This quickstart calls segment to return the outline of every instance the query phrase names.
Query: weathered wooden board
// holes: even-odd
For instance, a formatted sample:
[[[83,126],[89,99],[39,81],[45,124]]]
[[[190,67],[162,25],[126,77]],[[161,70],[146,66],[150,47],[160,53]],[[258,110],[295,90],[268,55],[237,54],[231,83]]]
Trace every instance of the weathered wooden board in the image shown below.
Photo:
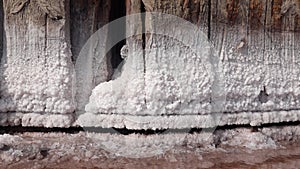
[[[94,32],[110,21],[112,13],[112,1],[96,0],[71,0],[71,6],[68,0],[13,0],[4,2],[4,41],[4,50],[0,66],[0,100],[1,124],[23,125],[28,126],[65,127],[71,125],[75,117],[74,110],[89,112],[80,116],[76,124],[89,126],[141,128],[171,128],[212,127],[216,125],[237,124],[245,124],[258,125],[262,123],[273,123],[300,120],[300,65],[300,0],[246,0],[242,1],[228,0],[126,0],[127,15],[136,14],[133,20],[128,17],[126,21],[127,44],[120,52],[127,58],[118,68],[121,72],[110,79],[113,72],[109,53],[103,61],[102,53],[96,49],[110,43],[108,39],[102,39],[100,44],[95,41],[87,47],[88,55],[81,55],[80,51]],[[158,20],[160,16],[138,14],[143,11],[164,13],[179,17],[173,24],[171,20],[161,24]],[[198,29],[192,30],[180,18],[186,19]],[[214,117],[215,113],[222,113],[218,122]],[[99,38],[108,37],[103,34],[110,34],[107,28]],[[207,45],[215,52],[207,51]],[[74,73],[74,64],[79,72]],[[75,87],[74,75],[77,82]]]
[[[0,107],[1,117],[3,120],[7,116],[7,123],[13,123],[10,125],[17,125],[22,122],[23,125],[45,126],[47,127],[58,126],[63,127],[70,126],[73,119],[72,114],[74,111],[75,105],[73,91],[73,79],[74,71],[71,56],[69,33],[70,33],[69,23],[69,4],[68,0],[10,0],[4,1],[4,53],[1,60],[0,85]],[[18,119],[14,112],[20,112],[25,114]],[[12,121],[8,120],[10,116],[13,116]]]
[[[176,0],[166,1],[160,0],[156,1],[150,0],[142,0],[146,7],[147,12],[161,12],[165,14],[173,15],[180,18],[175,18],[168,16],[164,17],[154,16],[150,16],[146,23],[146,32],[150,32],[146,41],[145,64],[146,68],[145,72],[146,94],[147,107],[155,112],[149,111],[149,115],[153,114],[158,115],[162,114],[167,115],[181,115],[204,114],[211,111],[211,107],[210,103],[211,99],[211,93],[210,88],[212,81],[209,73],[206,67],[205,58],[208,58],[210,54],[205,52],[205,48],[210,47],[207,39],[209,8],[208,1],[180,1]],[[194,25],[194,29],[199,29],[199,31],[191,30],[189,24]],[[193,23],[185,23],[181,18],[185,19]],[[204,53],[197,54],[196,50],[200,50]],[[199,43],[195,46],[189,46],[189,45]],[[161,19],[165,20],[162,22],[158,21]],[[197,24],[202,26],[197,28]]]
[[[73,56],[72,58],[75,65],[76,73],[76,95],[75,99],[77,103],[76,111],[79,113],[84,111],[84,107],[87,103],[90,95],[91,95],[92,89],[100,83],[104,82],[110,79],[112,72],[112,67],[110,63],[110,53],[107,53],[105,59],[101,55],[101,51],[96,50],[102,45],[107,45],[111,42],[108,41],[109,31],[108,29],[100,32],[107,34],[106,36],[98,37],[97,31],[103,26],[109,22],[110,18],[111,1],[101,0],[71,0],[71,9],[70,13],[71,17],[70,19],[71,25],[71,40],[72,52]],[[94,43],[88,43],[88,39],[92,39]],[[99,41],[103,42],[105,44],[99,44]]]
[[[146,35],[143,40],[145,44],[145,50],[143,54],[145,68],[144,72],[145,78],[144,87],[145,95],[146,111],[128,111],[124,105],[115,104],[102,106],[102,102],[97,100],[90,105],[95,107],[89,109],[91,114],[85,116],[86,120],[92,116],[92,125],[109,127],[113,126],[135,128],[156,128],[211,127],[215,124],[223,125],[230,124],[245,124],[258,125],[262,123],[274,123],[288,121],[298,121],[300,117],[300,80],[298,75],[300,71],[299,63],[299,31],[300,17],[299,10],[300,2],[295,0],[254,0],[236,1],[232,0],[222,1],[198,0],[194,1],[188,0],[141,0],[147,12],[159,12],[174,15],[185,19],[198,26],[200,31],[204,33],[216,53],[218,65],[221,71],[217,70],[215,72],[222,76],[222,84],[217,87],[213,86],[215,79],[208,72],[212,70],[207,69],[205,60],[207,56],[205,53],[197,53],[184,43],[185,36],[194,40],[189,35],[191,30],[185,30],[184,24],[178,24],[167,21],[163,24],[158,22],[159,16],[146,20],[144,24]],[[215,111],[220,109],[217,104],[224,104],[224,108],[221,106],[221,114],[217,120],[213,118]],[[213,95],[217,93],[224,94],[223,100],[214,100]],[[173,36],[166,36],[152,31],[159,30],[158,32],[173,32]],[[128,98],[116,97],[131,104],[130,100],[134,99],[128,94]],[[141,115],[141,118],[132,118],[137,115]],[[106,96],[114,98],[116,96],[108,95]],[[123,107],[121,109],[115,108],[119,106]],[[124,86],[128,85],[124,80]],[[127,57],[137,57],[131,55]],[[97,120],[102,122],[97,124]]]
[[[143,38],[142,34],[143,28],[141,10],[141,1],[131,0],[126,0],[126,6],[127,4],[126,11],[127,15],[134,15],[134,17],[124,18],[113,24],[116,26],[111,29],[118,31],[118,27],[122,26],[123,21],[126,21],[126,44],[120,52],[122,53],[123,57],[126,57],[124,62],[120,64],[119,68],[115,71],[123,74],[115,73],[113,79],[107,83],[103,83],[97,86],[93,91],[86,109],[89,113],[100,114],[141,114],[140,111],[144,110],[146,106],[145,100],[145,96],[144,71],[145,67],[144,63],[143,48]],[[90,120],[89,115],[85,114],[79,118],[86,122]]]
[[[299,11],[298,1],[270,1],[266,0],[262,1],[251,0],[247,1],[227,1],[226,5],[223,1],[214,1],[212,11],[212,40],[224,64],[224,68],[226,80],[226,90],[227,94],[225,111],[230,112],[290,110],[299,109],[300,104],[299,99],[299,79],[300,67],[297,61],[298,56],[299,32],[299,15],[297,11]],[[286,12],[283,8],[288,8]]]

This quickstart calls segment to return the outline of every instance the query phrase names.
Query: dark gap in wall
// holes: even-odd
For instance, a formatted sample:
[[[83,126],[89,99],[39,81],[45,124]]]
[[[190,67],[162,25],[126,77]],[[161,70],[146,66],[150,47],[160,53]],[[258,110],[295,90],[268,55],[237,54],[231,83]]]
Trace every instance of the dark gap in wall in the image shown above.
[[[144,74],[146,74],[146,54],[145,52],[147,40],[146,39],[146,16],[145,11],[146,13],[146,8],[144,2],[141,0],[141,10],[140,8],[142,15],[141,14],[142,18],[141,17],[142,21],[142,48],[144,49],[143,52],[143,58],[144,70]],[[144,103],[147,104],[146,96],[145,95]],[[145,81],[144,84],[145,86]]]
[[[123,40],[119,42],[114,46],[113,47],[110,52],[111,52],[111,56],[110,60],[112,68],[115,69],[116,69],[123,60],[121,56],[120,52],[123,46],[126,45],[126,22],[124,18],[119,28],[110,28],[109,31],[109,36],[111,39],[111,41],[115,41],[115,39],[118,39],[120,35],[123,36]],[[109,20],[112,21],[113,21],[122,17],[126,16],[126,4],[125,0],[111,0],[111,5],[110,16]]]
[[[60,128],[54,128],[36,127],[31,127],[13,126],[6,126],[1,127],[0,125],[0,134],[12,134],[25,133],[29,132],[27,133],[61,133],[76,134],[84,131],[84,129],[80,127]]]
[[[4,39],[4,12],[3,5],[3,1],[0,1],[0,39],[1,37],[0,46],[0,64],[3,57],[4,44],[3,46],[4,42],[5,44]]]
[[[146,46],[146,36],[145,31],[146,27],[145,29],[146,21],[145,15],[142,15],[142,46],[144,50]],[[145,5],[142,1],[141,3],[141,13],[145,13],[146,12]]]
[[[72,57],[73,63],[75,63],[83,46],[84,46],[89,38],[97,31],[103,26],[109,23],[110,15],[111,11],[110,4],[112,2],[105,0],[70,0],[70,24],[71,48],[73,56]]]
[[[119,129],[117,128],[113,128],[114,130],[123,135],[137,134],[148,135],[160,134],[166,131],[167,129],[156,130],[152,130],[148,129],[149,130],[129,130],[125,128]]]
[[[1,87],[0,85],[0,89],[6,88],[6,85],[5,80],[3,76],[4,76],[3,74],[5,70],[4,69],[2,66],[4,65],[7,59],[6,56],[6,39],[4,27],[4,7],[3,2],[4,1],[0,0],[0,39],[1,37],[0,44],[0,80],[2,80],[5,82],[1,84],[4,85]],[[1,89],[0,92],[0,100],[3,96],[2,95]]]
[[[92,34],[94,22],[94,18],[91,17],[93,13],[93,9],[95,4],[90,0],[85,0],[87,1],[81,0],[70,0],[70,31],[71,41],[72,59],[73,63],[75,63],[80,52],[82,48],[88,39]]]
[[[242,129],[250,129],[254,132],[258,132],[264,128],[278,128],[290,126],[296,126],[300,125],[300,121],[294,122],[286,122],[276,123],[262,124],[261,126],[239,125],[231,125],[219,126],[215,128],[196,128],[174,129],[159,129],[155,130],[151,129],[145,130],[135,130],[124,128],[110,128],[88,127],[80,127],[60,128],[56,128],[34,127],[11,126],[2,127],[0,125],[0,134],[8,134],[31,133],[58,133],[77,134],[81,132],[98,133],[103,133],[120,134],[125,135],[136,134],[147,135],[164,134],[187,133],[191,134],[195,134],[203,132],[214,132],[228,130],[237,129],[241,128]]]
[[[86,6],[82,7],[80,5],[81,0],[75,1],[77,0],[70,0],[70,39],[71,43],[72,59],[73,63],[75,63],[79,54],[81,47],[81,39],[86,40],[81,37],[82,32],[81,31],[80,24],[83,20],[84,17],[88,17],[86,15],[88,9],[87,8],[87,4],[89,3],[86,3]]]
[[[208,16],[207,21],[208,27],[207,34],[208,40],[211,40],[211,28],[212,24],[211,26],[212,14],[211,12],[212,6],[211,0],[208,0]]]

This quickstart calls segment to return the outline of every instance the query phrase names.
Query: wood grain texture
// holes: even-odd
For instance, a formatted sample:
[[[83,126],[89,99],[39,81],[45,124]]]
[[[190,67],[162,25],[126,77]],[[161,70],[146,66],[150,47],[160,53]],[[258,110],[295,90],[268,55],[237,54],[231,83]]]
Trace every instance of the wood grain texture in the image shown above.
[[[297,25],[299,24],[298,15],[293,11],[298,11],[298,5],[287,5],[293,1],[271,0],[258,1],[252,0],[246,1],[227,1],[226,7],[222,1],[217,1],[213,3],[212,16],[212,41],[224,64],[226,79],[227,100],[226,111],[230,112],[249,111],[253,111],[290,110],[300,108],[299,97],[299,79],[296,74],[300,72],[297,59],[299,57],[297,47],[299,43],[299,29]],[[267,102],[263,103],[259,98],[260,94],[266,87]],[[228,21],[223,24],[222,21]]]
[[[88,101],[93,88],[100,83],[107,81],[110,77],[112,73],[112,68],[109,62],[110,57],[110,53],[103,53],[106,51],[99,51],[100,46],[109,44],[108,36],[109,32],[107,28],[100,31],[104,34],[102,35],[99,34],[100,29],[109,22],[110,18],[110,9],[111,1],[99,0],[71,0],[71,21],[71,39],[72,51],[73,55],[72,59],[76,69],[76,74],[77,82],[76,93],[77,111],[84,111],[84,107]],[[103,44],[99,42],[103,42]]]
[[[37,4],[50,18],[55,19],[62,19],[64,16],[65,12],[65,8],[64,1],[58,0],[36,0]]]
[[[5,33],[4,44],[4,52],[0,67],[0,73],[1,79],[0,84],[0,112],[16,112],[14,111],[30,113],[69,114],[73,113],[74,109],[74,97],[72,92],[73,84],[73,65],[71,59],[71,54],[69,41],[69,36],[70,30],[68,25],[69,15],[64,9],[69,7],[69,0],[57,1],[48,1],[53,8],[47,8],[48,12],[45,12],[46,7],[40,8],[41,1],[37,0],[24,1],[14,0],[4,1],[4,29]],[[60,20],[52,20],[58,19],[57,16],[61,16]]]
[[[110,1],[98,0],[71,0],[71,9],[70,13],[71,17],[71,32],[73,60],[75,62],[78,56],[80,51],[90,36],[103,26],[109,22],[110,12],[110,5],[111,5]]]
[[[299,1],[293,0],[248,0],[242,1],[228,0],[224,1],[222,0],[210,1],[211,5],[206,1],[191,1],[187,0],[161,1],[144,0],[147,11],[156,11],[174,15],[184,18],[198,25],[200,30],[208,30],[208,36],[223,65],[223,70],[225,74],[225,89],[227,93],[225,111],[228,112],[255,111],[291,110],[300,108],[299,82],[300,80],[296,74],[300,73],[299,60]],[[152,38],[152,43],[159,44],[165,40],[167,41],[161,45],[173,46],[171,42],[163,38]],[[266,87],[267,102],[263,103],[259,97]],[[208,15],[206,11],[211,11]],[[146,65],[150,60],[146,60]]]
[[[265,121],[274,123],[289,120],[299,120],[299,115],[290,110],[298,111],[300,107],[300,11],[300,0],[294,0],[130,0],[126,0],[126,7],[127,15],[143,12],[160,12],[177,16],[195,24],[207,37],[222,64],[222,68],[225,78],[226,101],[224,111],[228,117],[225,123],[236,124],[248,124],[252,121],[261,123]],[[73,67],[77,60],[81,49],[89,37],[97,30],[110,21],[111,2],[103,0],[71,0],[71,8],[68,0],[10,0],[4,1],[4,49],[0,67],[0,112],[9,112],[13,111],[42,114],[72,114],[75,108],[75,99],[73,93]],[[191,58],[201,58],[202,53],[196,53],[178,39],[174,39],[149,33],[157,26],[155,21],[141,15],[141,19],[133,20],[127,20],[126,24],[127,33],[136,35],[127,39],[128,57],[136,67],[136,78],[143,80],[142,89],[148,88],[142,97],[142,108],[148,108],[151,100],[157,102],[164,99],[171,103],[171,109],[181,104],[180,100],[190,99],[186,103],[193,112],[178,109],[182,115],[189,114],[195,115],[202,114],[207,114],[208,107],[192,106],[198,104],[209,105],[212,100],[209,92],[213,89],[206,86],[190,92],[181,86],[212,83],[201,59],[192,60]],[[100,62],[97,54],[93,52],[92,72],[93,76],[92,83],[96,85],[107,80],[111,72],[111,68],[108,62]],[[172,30],[176,36],[187,36],[181,27],[175,28],[166,22],[160,29],[165,30]],[[197,81],[193,80],[188,73],[194,67],[198,72]],[[160,84],[153,84],[153,80],[162,81],[167,85],[160,88]],[[32,116],[26,116],[26,124],[35,125],[30,120]],[[161,95],[152,96],[154,89],[159,91]],[[272,116],[273,112],[281,112],[280,117]],[[182,83],[172,83],[177,77]],[[156,113],[163,109],[168,106],[162,105]],[[251,112],[256,112],[255,116],[248,115]],[[167,50],[157,50],[162,46]],[[170,110],[166,114],[175,113]],[[267,116],[260,115],[261,111]],[[179,75],[186,72],[184,76]],[[96,48],[98,44],[91,48]],[[178,71],[178,67],[183,68]],[[70,50],[72,45],[72,54]]]
[[[103,0],[71,0],[71,38],[72,52],[73,56],[72,58],[74,63],[76,63],[76,60],[80,53],[83,47],[92,36],[97,31],[103,26],[109,23],[110,18],[110,14],[111,2]],[[93,53],[94,57],[93,67],[94,73],[93,71],[94,77],[94,86],[100,83],[108,80],[112,73],[112,69],[109,63],[110,53],[107,54],[105,60],[101,61],[99,60],[103,59],[95,53]],[[108,44],[109,42],[108,37],[105,38],[108,38],[102,41]],[[106,31],[104,31],[109,37],[109,33],[107,29]]]
[[[14,1],[10,1],[11,3],[10,2],[8,6],[7,4],[7,9],[5,10],[9,11],[10,14],[15,14],[21,11],[29,2],[29,0],[18,0]]]

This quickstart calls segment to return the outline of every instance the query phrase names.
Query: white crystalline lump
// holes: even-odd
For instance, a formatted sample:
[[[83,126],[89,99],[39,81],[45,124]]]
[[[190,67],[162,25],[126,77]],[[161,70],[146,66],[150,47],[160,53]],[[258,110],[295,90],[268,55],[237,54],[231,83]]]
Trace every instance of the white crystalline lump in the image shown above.
[[[223,135],[223,139],[222,144],[232,146],[232,147],[237,146],[242,146],[247,148],[251,150],[265,149],[270,148],[276,148],[277,146],[275,142],[270,136],[264,135],[264,133],[258,132],[251,132],[247,129],[237,129],[235,130],[228,130],[224,131]]]
[[[18,111],[23,112],[66,113],[70,113],[74,111],[74,106],[72,89],[72,85],[73,74],[74,74],[68,46],[64,44],[57,55],[53,56],[44,56],[47,58],[47,62],[38,59],[32,58],[27,61],[20,56],[10,55],[4,60],[0,66],[0,75],[1,79],[0,84],[0,111],[3,112]]]
[[[197,56],[187,48],[180,43],[176,43],[173,48],[167,48],[161,47],[145,51],[146,55],[146,65],[143,61],[142,51],[140,52],[135,51],[129,54],[126,60],[120,77],[111,81],[100,84],[93,91],[90,100],[86,108],[86,112],[93,113],[116,114],[156,115],[165,114],[185,114],[206,113],[210,111],[210,107],[209,103],[211,82],[210,77],[203,63],[201,56]],[[143,66],[146,66],[145,71]]]
[[[144,88],[143,67],[137,66],[143,62],[139,62],[141,59],[141,52],[138,54],[128,58],[122,69],[122,73],[120,77],[111,81],[102,83],[95,88],[92,92],[89,103],[86,107],[86,112],[99,113],[104,113],[108,114],[115,113],[133,113],[137,114],[142,112],[145,108],[145,104],[144,99],[145,97]],[[133,66],[136,62],[138,65]]]
[[[211,53],[205,53],[208,51],[202,50],[202,53],[194,53],[193,49],[184,46],[184,44],[177,42],[171,39],[159,39],[161,44],[156,44],[157,47],[150,50],[146,50],[146,70],[145,77],[146,89],[145,89],[147,104],[147,108],[156,114],[206,114],[211,112],[211,107],[210,102],[212,85],[213,79],[209,68],[210,64],[205,59],[209,57]]]
[[[0,135],[0,145],[4,145],[2,144],[8,145],[12,145],[17,142],[20,141],[22,141],[22,138],[18,136],[14,136],[7,134],[3,134],[5,135]]]

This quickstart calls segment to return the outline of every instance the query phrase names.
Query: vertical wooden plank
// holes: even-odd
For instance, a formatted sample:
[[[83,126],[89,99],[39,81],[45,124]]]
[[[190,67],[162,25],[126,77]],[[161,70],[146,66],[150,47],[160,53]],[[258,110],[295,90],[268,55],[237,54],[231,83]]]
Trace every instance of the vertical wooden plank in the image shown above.
[[[4,11],[5,49],[4,58],[1,67],[3,71],[0,76],[5,80],[1,82],[0,112],[7,112],[41,113],[56,114],[68,114],[73,113],[75,107],[74,98],[72,93],[73,87],[73,65],[71,59],[69,32],[69,15],[66,10],[69,6],[68,0],[51,0],[47,1],[43,0],[13,0],[9,1],[4,1]],[[36,123],[32,120],[32,124]]]
[[[123,70],[127,72],[128,80],[124,94],[125,92],[129,96],[135,95],[135,99],[133,102],[129,102],[128,105],[133,107],[134,105],[138,110],[135,112],[129,112],[135,114],[140,114],[140,111],[146,109],[145,88],[145,80],[144,76],[145,70],[145,56],[144,50],[145,42],[144,40],[145,36],[143,32],[145,28],[144,22],[145,18],[141,13],[143,12],[144,8],[142,4],[142,0],[126,0],[126,45],[122,48],[128,51],[128,55],[125,59],[124,63],[125,63]],[[132,87],[140,90],[134,90],[129,89]],[[123,80],[126,83],[127,80],[123,78]],[[128,36],[132,34],[134,36]],[[126,78],[126,73],[124,77]]]
[[[79,55],[82,48],[90,37],[103,26],[109,23],[110,17],[111,2],[102,0],[71,0],[71,42],[72,46],[73,62],[76,63],[77,58]],[[102,61],[98,60],[101,59],[95,55],[93,65],[94,85],[96,85],[107,80],[110,76],[112,72],[111,67],[109,61],[110,57],[110,53],[108,53],[106,58],[107,60]],[[107,38],[104,42],[109,43]],[[107,32],[106,32],[108,37],[108,30]]]
[[[299,1],[293,0],[285,0],[277,2],[278,6],[275,12],[278,13],[278,24],[275,20],[273,25],[277,26],[273,29],[272,39],[277,39],[274,43],[275,47],[272,49],[278,50],[278,57],[275,62],[277,64],[276,68],[274,65],[274,70],[277,74],[277,79],[273,85],[277,87],[273,95],[275,99],[277,104],[281,104],[280,108],[285,109],[297,109],[299,106],[299,96],[296,89],[299,83],[298,76],[300,72],[300,66],[296,63],[294,58],[299,57],[296,55],[297,47],[299,47],[299,41],[295,41],[298,34],[297,30],[297,26],[298,22],[297,16],[299,16]],[[281,103],[286,102],[288,103]]]
[[[102,35],[99,35],[99,31],[104,25],[109,23],[110,17],[111,1],[99,0],[71,0],[71,7],[70,11],[71,15],[71,41],[72,47],[73,61],[75,65],[76,71],[76,77],[77,87],[76,93],[77,111],[84,111],[84,108],[88,101],[93,88],[99,84],[108,80],[112,73],[112,68],[109,62],[110,57],[110,53],[103,53],[106,51],[99,51],[101,45],[106,46],[109,42],[108,38],[109,30],[107,29],[101,31]],[[92,40],[90,44],[88,44],[88,40]],[[99,42],[103,42],[100,44]]]
[[[71,11],[70,9],[71,15],[71,39],[72,45],[73,61],[75,62],[78,56],[81,49],[88,39],[96,30],[95,31],[95,26],[96,22],[94,16],[96,12],[96,3],[92,0],[85,1],[83,0],[71,0]]]
[[[294,109],[299,106],[297,99],[296,93],[294,93],[295,85],[298,81],[294,73],[299,73],[299,69],[295,64],[296,53],[295,48],[297,46],[296,35],[297,23],[298,21],[295,14],[298,8],[295,4],[288,10],[289,14],[283,15],[283,9],[285,4],[293,1],[273,0],[267,0],[259,1],[255,0],[239,1],[235,1],[227,0],[226,5],[221,1],[214,1],[212,4],[212,41],[218,51],[220,58],[224,61],[224,65],[226,76],[226,82],[227,98],[226,111],[231,112],[250,111],[261,110],[259,111],[284,110]],[[262,95],[268,96],[266,100],[261,99]]]
[[[208,5],[208,0],[197,0],[193,1],[187,0],[174,0],[166,1],[160,0],[156,1],[150,0],[143,0],[147,12],[156,12],[166,16],[152,15],[147,17],[146,26],[146,30],[152,34],[147,34],[145,57],[145,74],[146,94],[147,108],[151,110],[152,115],[187,114],[207,113],[209,108],[210,95],[208,87],[209,77],[206,70],[200,53],[195,53],[195,49],[191,49],[191,45],[183,41],[187,36],[191,42],[196,42],[198,35],[191,36],[191,32],[185,27],[186,21],[190,21],[190,25],[194,24],[194,28],[198,28],[197,30],[202,31],[203,35],[202,40],[207,41],[206,37],[208,29]],[[161,19],[165,19],[163,25]],[[165,32],[167,34],[159,34]]]
[[[1,88],[1,81],[3,82],[5,80],[3,75],[2,74],[4,73],[4,69],[6,69],[1,65],[3,65],[5,61],[3,56],[4,52],[3,50],[4,48],[4,43],[3,45],[4,39],[4,16],[3,5],[3,1],[0,1],[0,41],[1,39],[0,46],[0,92],[1,94],[1,90],[3,90],[2,86]],[[0,113],[0,126],[8,125],[7,124],[7,115],[6,113],[2,113],[1,115]],[[2,96],[0,94],[0,96],[0,100]]]
[[[71,31],[72,45],[73,61],[75,62],[77,57],[78,57],[80,51],[90,36],[103,26],[109,22],[110,12],[110,8],[111,4],[110,1],[98,0],[70,0],[71,9],[70,13],[71,19]]]
[[[4,27],[4,20],[3,5],[3,1],[1,1],[0,4],[0,41],[1,39],[0,44],[0,61],[1,63],[1,59],[3,55],[3,49],[4,33],[4,29],[3,31]]]
[[[248,65],[238,66],[240,64],[251,61],[253,62],[253,59],[249,58],[248,54],[249,42],[249,22],[250,22],[248,18],[249,14],[249,1],[237,1],[229,0],[225,1],[219,0],[217,1],[212,1],[211,12],[212,17],[211,26],[211,41],[220,59],[223,63],[223,67],[225,72],[225,88],[227,94],[226,99],[226,104],[225,111],[235,110],[239,109],[235,103],[238,98],[242,100],[247,103],[248,96],[243,96],[243,92],[238,92],[241,91],[248,92],[249,88],[241,85],[242,78],[244,78],[242,74],[245,71],[249,71]],[[242,107],[248,106],[244,104]]]
[[[127,24],[126,22],[127,29],[126,27],[127,34],[133,34],[136,36],[127,38],[127,42],[129,46],[134,47],[130,50],[135,50],[134,48],[136,47],[138,48],[142,48],[143,42],[142,36],[143,26],[142,15],[139,14],[142,13],[142,9],[141,11],[142,5],[141,0],[126,0],[126,15],[139,15],[140,17],[140,19],[136,20],[134,20],[129,17],[127,17]],[[137,17],[133,17],[136,19],[137,19]],[[128,48],[130,49],[130,47]]]
[[[71,99],[74,104],[73,87],[74,89],[73,79],[74,73],[73,64],[71,58],[72,54],[70,48],[71,47],[70,40],[70,26],[68,22],[70,21],[69,6],[69,0],[62,1],[56,0],[45,2],[46,3],[52,2],[53,7],[59,6],[61,10],[60,13],[64,16],[60,16],[65,20],[58,19],[60,20],[53,19],[49,13],[46,14],[45,21],[45,45],[44,52],[45,58],[44,62],[46,71],[46,78],[48,78],[46,86],[48,86],[46,90],[47,94],[45,95],[50,95],[51,91],[59,90],[56,95],[60,97],[60,101],[65,102]],[[47,98],[46,103],[46,107],[51,107],[54,103],[51,98]],[[67,75],[66,79],[61,77]],[[60,65],[56,63],[60,61]],[[58,88],[54,86],[61,86]],[[43,1],[39,1],[40,3]]]
[[[187,23],[179,20],[166,20],[161,24],[158,20],[164,17],[147,14],[145,20],[143,16],[130,20],[128,15],[127,26],[127,33],[136,35],[127,39],[128,55],[124,46],[125,65],[122,69],[122,75],[109,82],[101,84],[94,90],[87,108],[88,115],[83,118],[92,118],[96,113],[102,123],[98,126],[120,126],[127,125],[131,128],[146,127],[174,126],[179,127],[211,126],[215,120],[208,119],[206,124],[206,117],[210,117],[214,106],[213,91],[222,93],[226,91],[226,105],[221,123],[222,125],[243,124],[259,125],[263,123],[270,123],[297,120],[297,111],[289,111],[295,109],[299,109],[299,90],[295,90],[300,79],[294,75],[299,74],[299,66],[294,65],[299,57],[294,54],[299,52],[292,49],[297,49],[298,38],[294,31],[285,33],[285,30],[297,29],[297,19],[292,19],[290,15],[284,17],[282,9],[286,1],[282,0],[214,0],[145,0],[139,1],[127,0],[127,15],[142,12],[144,7],[146,12],[156,12],[162,14],[171,14],[187,20],[199,26],[199,30],[205,31],[222,62],[222,67],[225,74],[225,88],[212,87],[215,80],[214,73],[220,73],[215,70],[209,70],[210,61],[205,60],[208,52],[204,50],[197,53],[183,42],[188,38],[201,46],[203,42],[194,40],[199,36],[191,30],[186,28]],[[158,123],[148,120],[155,116],[160,120],[160,114],[166,118]],[[190,118],[196,117],[197,120],[181,118],[184,116]],[[145,123],[141,123],[140,119],[146,119]],[[289,21],[295,21],[291,26]],[[211,59],[219,63],[218,59]],[[221,105],[216,112],[222,109]],[[131,115],[143,115],[137,117]],[[171,34],[165,35],[166,31]],[[146,31],[145,35],[140,34]],[[156,30],[162,34],[157,34]],[[135,120],[130,120],[133,116]],[[126,123],[127,119],[131,123]]]

